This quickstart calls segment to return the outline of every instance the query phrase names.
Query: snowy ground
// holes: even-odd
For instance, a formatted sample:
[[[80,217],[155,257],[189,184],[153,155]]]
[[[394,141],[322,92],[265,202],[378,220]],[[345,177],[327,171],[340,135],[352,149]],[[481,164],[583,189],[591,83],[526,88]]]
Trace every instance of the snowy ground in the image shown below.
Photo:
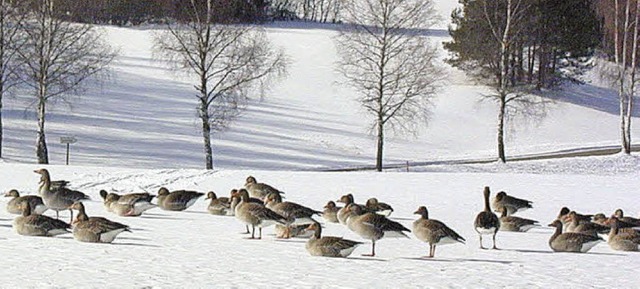
[[[148,170],[108,168],[51,166],[52,178],[71,180],[74,187],[89,193],[95,201],[87,202],[87,214],[105,216],[130,225],[134,233],[123,234],[111,245],[98,245],[75,242],[70,235],[54,238],[21,237],[9,227],[14,216],[0,209],[0,255],[4,258],[3,267],[10,271],[0,276],[2,287],[58,288],[63,287],[162,288],[191,287],[303,287],[342,288],[489,287],[556,287],[571,284],[572,288],[637,287],[640,254],[615,252],[605,244],[598,245],[588,254],[551,253],[547,243],[552,231],[547,228],[534,229],[528,233],[499,233],[498,240],[499,251],[479,250],[477,236],[472,227],[474,217],[482,208],[482,187],[490,185],[495,193],[500,190],[534,201],[534,208],[521,215],[547,224],[554,218],[560,208],[565,205],[579,212],[611,214],[618,206],[634,217],[640,212],[638,162],[636,158],[627,159],[637,167],[614,176],[598,172],[623,156],[590,159],[593,175],[578,174],[570,170],[551,174],[535,174],[537,164],[533,163],[529,173],[422,172],[418,173],[395,172],[379,173],[331,173],[276,171],[213,171],[178,169]],[[319,209],[329,200],[334,200],[344,193],[353,192],[357,203],[374,196],[393,205],[396,210],[392,217],[409,227],[416,216],[411,213],[420,205],[428,206],[431,217],[444,221],[467,239],[467,243],[439,247],[434,260],[419,259],[428,253],[428,247],[415,239],[384,239],[378,243],[377,258],[360,257],[371,249],[369,243],[358,248],[350,259],[333,259],[308,256],[302,239],[276,240],[270,227],[261,241],[246,240],[242,225],[232,217],[213,216],[205,213],[207,202],[202,199],[186,212],[168,212],[154,209],[142,218],[123,218],[106,213],[99,200],[98,189],[126,191],[156,190],[161,186],[177,189],[215,190],[220,196],[242,185],[248,174],[284,190],[288,199]],[[36,165],[0,164],[3,191],[13,187],[33,194],[39,177],[32,172]],[[340,225],[327,224],[324,233],[364,241]],[[571,168],[573,161],[549,161],[548,166]]]

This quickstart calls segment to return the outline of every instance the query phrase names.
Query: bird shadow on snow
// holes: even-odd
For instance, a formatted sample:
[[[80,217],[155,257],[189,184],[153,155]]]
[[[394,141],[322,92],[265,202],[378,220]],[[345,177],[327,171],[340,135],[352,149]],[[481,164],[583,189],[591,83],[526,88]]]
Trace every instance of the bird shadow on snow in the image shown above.
[[[163,246],[152,244],[135,243],[129,242],[123,242],[121,243],[111,243],[111,245],[124,246],[132,246],[149,247],[160,248]]]
[[[148,216],[142,215],[144,216],[140,216],[140,218],[147,219],[154,219],[171,220],[192,220],[187,218],[172,217],[168,215],[162,216]]]
[[[383,262],[387,262],[388,260],[378,258],[370,257],[349,257],[345,259],[351,260],[364,261],[372,261]]]
[[[13,228],[13,226],[8,224],[0,224],[0,227],[11,228]]]
[[[506,265],[514,263],[514,261],[496,260],[484,259],[466,258],[444,259],[440,259],[421,257],[403,257],[405,258],[400,258],[402,259],[419,261],[442,262],[453,262],[457,263],[470,262],[488,263],[499,264],[504,264]]]

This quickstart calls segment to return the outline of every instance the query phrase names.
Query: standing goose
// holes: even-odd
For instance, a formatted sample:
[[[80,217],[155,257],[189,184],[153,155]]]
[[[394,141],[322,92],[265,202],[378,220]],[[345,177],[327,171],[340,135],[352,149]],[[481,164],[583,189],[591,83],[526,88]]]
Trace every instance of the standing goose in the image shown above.
[[[22,214],[23,211],[21,207],[21,204],[25,203],[29,204],[31,208],[34,208],[32,213],[37,214],[41,214],[47,210],[47,207],[45,206],[41,197],[33,195],[20,196],[19,191],[13,189],[6,193],[5,192],[5,197],[13,197],[7,204],[7,211],[11,214]]]
[[[385,237],[389,238],[408,237],[404,232],[410,232],[410,230],[399,223],[391,220],[381,215],[373,213],[367,212],[359,205],[355,204],[351,204],[346,207],[347,215],[347,225],[349,229],[364,238],[372,241],[372,249],[371,254],[366,254],[362,256],[375,256],[375,242]]]
[[[128,226],[117,222],[111,221],[102,217],[88,217],[86,213],[84,205],[80,202],[76,202],[70,207],[79,211],[75,221],[74,220],[73,234],[75,239],[82,242],[105,243],[111,243],[115,239],[117,235],[125,231],[131,232]]]
[[[261,232],[263,227],[266,227],[277,223],[283,225],[288,225],[286,218],[274,212],[263,205],[258,203],[250,202],[248,192],[245,190],[240,190],[232,193],[232,209],[234,210],[234,214],[236,218],[247,225],[252,225],[251,239],[255,239],[255,228],[259,227],[259,235],[258,239],[261,239]]]
[[[480,212],[477,216],[474,223],[474,229],[478,232],[480,241],[480,248],[484,249],[482,242],[482,234],[492,235],[493,243],[493,249],[497,249],[495,239],[497,233],[500,228],[500,222],[498,217],[491,211],[489,202],[490,190],[488,186],[486,186],[483,193],[484,195],[484,211]]]
[[[640,219],[635,218],[626,216],[624,216],[624,213],[622,209],[617,209],[614,213],[613,217],[614,216],[620,221],[627,223],[632,224],[635,226],[640,226]]]
[[[31,213],[31,207],[28,202],[24,202],[19,205],[22,210],[22,215],[15,218],[13,224],[13,228],[18,234],[26,236],[46,236],[50,237],[62,234],[70,233],[71,226],[63,221],[43,215]]]
[[[158,192],[157,200],[157,204],[161,209],[171,211],[182,211],[188,208],[194,204],[197,200],[199,198],[205,194],[196,191],[180,190],[169,192],[167,188],[161,187]]]
[[[633,230],[624,232],[620,231],[618,224],[618,219],[614,217],[611,222],[611,230],[609,234],[608,241],[609,246],[614,250],[621,251],[638,251],[640,244],[640,232]]]
[[[377,198],[369,198],[366,203],[365,206],[369,211],[377,213],[388,217],[394,211],[392,207],[389,205],[385,203],[381,202],[379,202]]]
[[[248,191],[243,188],[239,190],[235,189],[232,189],[230,193],[230,209],[227,213],[231,216],[235,216],[235,211],[234,209],[236,206],[241,200],[239,196],[240,195],[245,194],[248,196]],[[250,203],[254,203],[262,205],[264,205],[263,201],[257,198],[248,197],[248,201]],[[245,234],[249,234],[250,232],[249,227],[250,226],[246,225],[246,230]],[[232,197],[237,194],[238,196],[239,197]]]
[[[208,212],[214,215],[230,215],[232,210],[230,209],[231,205],[230,203],[230,199],[226,197],[220,197],[219,199],[213,191],[209,191],[205,200],[209,199],[211,200],[207,208]]]
[[[248,176],[246,179],[245,188],[249,193],[250,197],[257,198],[262,200],[270,193],[276,193],[283,194],[285,193],[267,184],[263,183],[258,183],[256,179],[252,176]]]
[[[504,191],[498,193],[493,201],[493,205],[494,211],[498,212],[502,212],[503,210],[507,210],[507,216],[509,216],[516,213],[516,212],[523,211],[527,209],[532,208],[532,202],[524,199],[522,199],[507,195]]]
[[[507,210],[503,210],[500,219],[500,226],[499,230],[501,231],[524,232],[526,232],[532,228],[536,227],[540,227],[540,224],[538,224],[538,221],[514,216],[507,216]]]
[[[319,215],[323,213],[293,202],[283,202],[279,193],[269,193],[265,198],[265,206],[269,209],[273,211],[287,219],[289,224],[287,227],[287,231],[291,230],[291,226],[302,225],[307,225],[317,222],[312,217],[315,215]],[[288,232],[283,238],[288,238],[292,236]]]
[[[59,218],[59,210],[69,210],[71,215],[69,220],[73,220],[73,211],[69,208],[75,201],[89,200],[90,198],[85,194],[79,191],[72,190],[66,187],[69,183],[66,181],[59,181],[52,183],[48,170],[44,169],[35,170],[34,172],[41,175],[39,190],[39,194],[42,196],[43,202],[48,208],[56,211],[56,218]]]
[[[549,245],[553,251],[558,252],[579,252],[584,253],[588,251],[592,248],[599,243],[604,241],[603,239],[597,236],[590,235],[578,233],[562,233],[563,224],[558,220],[556,220],[548,226],[552,227],[556,227],[555,233],[554,233],[549,240]]]
[[[434,219],[429,219],[427,207],[421,206],[413,213],[420,215],[420,218],[413,222],[413,233],[421,241],[429,243],[430,249],[428,258],[434,257],[435,253],[436,245],[441,245],[457,243],[458,242],[463,244],[466,240],[442,222]]]
[[[340,207],[336,206],[335,202],[331,201],[328,201],[326,205],[324,206],[324,210],[322,215],[324,219],[328,222],[335,223],[339,223],[339,221],[337,215],[338,211],[343,207]]]
[[[306,250],[313,256],[336,257],[348,257],[355,249],[355,248],[364,243],[341,238],[342,237],[322,236],[322,230],[319,223],[313,223],[306,229],[314,231],[314,235],[308,240],[305,246]]]

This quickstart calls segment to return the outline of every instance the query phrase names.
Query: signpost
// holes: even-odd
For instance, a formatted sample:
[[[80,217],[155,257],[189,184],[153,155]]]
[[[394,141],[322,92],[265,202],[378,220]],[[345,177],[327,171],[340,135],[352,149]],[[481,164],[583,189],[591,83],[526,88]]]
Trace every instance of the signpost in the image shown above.
[[[60,143],[65,144],[66,144],[66,165],[70,164],[69,163],[69,159],[70,145],[78,141],[77,140],[74,136],[62,136],[64,137],[60,137]]]

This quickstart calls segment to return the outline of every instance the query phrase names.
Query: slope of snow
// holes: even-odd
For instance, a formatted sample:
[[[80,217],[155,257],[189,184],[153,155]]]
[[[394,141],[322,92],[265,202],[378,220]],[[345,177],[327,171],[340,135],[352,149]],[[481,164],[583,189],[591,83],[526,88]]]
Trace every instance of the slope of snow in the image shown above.
[[[56,288],[100,288],[251,287],[340,288],[489,287],[528,287],[547,288],[569,283],[574,288],[611,287],[635,287],[638,281],[637,272],[640,268],[640,254],[612,251],[605,242],[586,254],[552,253],[546,242],[553,231],[544,226],[526,233],[500,232],[496,241],[501,250],[481,250],[472,224],[477,213],[482,210],[482,188],[488,184],[495,193],[501,190],[534,201],[534,209],[526,211],[520,216],[536,219],[545,225],[554,219],[561,206],[567,206],[579,212],[609,214],[619,207],[634,217],[640,210],[637,189],[640,185],[638,171],[611,176],[560,174],[454,173],[328,173],[273,171],[212,171],[177,169],[150,170],[62,166],[49,166],[53,179],[69,179],[74,187],[91,195],[93,201],[85,202],[89,216],[102,216],[131,225],[133,232],[121,234],[111,245],[79,243],[69,235],[53,238],[25,237],[17,235],[11,228],[12,215],[0,208],[0,251],[7,273],[0,276],[1,287]],[[123,218],[107,213],[100,202],[99,188],[124,192],[148,190],[155,193],[160,186],[176,189],[214,190],[220,195],[226,195],[230,189],[240,187],[249,174],[286,192],[286,198],[320,210],[328,200],[335,200],[345,193],[352,192],[357,203],[374,196],[395,206],[394,218],[409,228],[416,216],[411,214],[420,205],[427,205],[431,217],[443,221],[467,239],[467,243],[438,247],[433,261],[419,258],[428,254],[428,246],[412,236],[408,239],[384,239],[378,242],[375,258],[359,256],[370,252],[370,243],[340,225],[326,223],[323,233],[365,242],[347,259],[312,257],[305,251],[303,239],[276,240],[272,228],[265,228],[263,240],[247,240],[241,233],[245,227],[232,217],[213,216],[206,213],[207,202],[202,199],[185,212],[170,212],[154,209],[139,218]],[[0,177],[3,191],[13,187],[32,194],[36,189],[38,178],[32,171],[36,165],[0,164]],[[606,169],[607,163],[592,159],[594,170]],[[68,212],[60,217],[68,221]]]

